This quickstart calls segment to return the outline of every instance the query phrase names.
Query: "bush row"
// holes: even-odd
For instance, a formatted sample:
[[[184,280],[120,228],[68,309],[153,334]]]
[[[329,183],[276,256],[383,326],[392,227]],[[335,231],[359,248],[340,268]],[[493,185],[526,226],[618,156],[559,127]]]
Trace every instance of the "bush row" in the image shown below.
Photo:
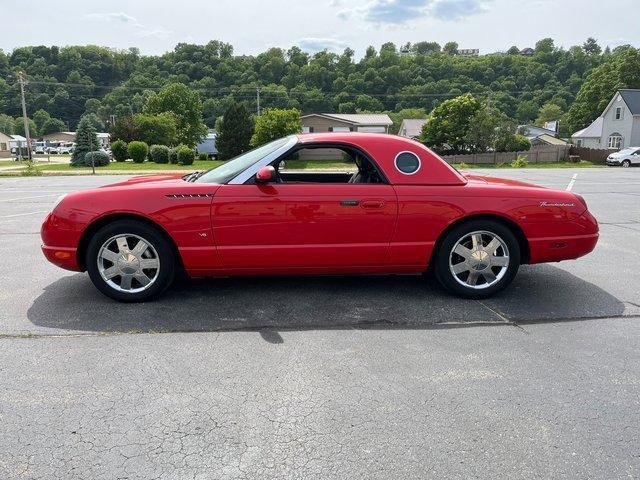
[[[173,164],[190,165],[194,163],[195,159],[195,151],[187,146],[181,144],[174,148],[170,148],[164,145],[153,145],[149,148],[145,142],[133,141],[128,144],[121,140],[116,140],[111,145],[111,149],[114,159],[119,162],[124,162],[127,158],[131,158],[135,163],[142,163],[147,159],[156,163],[161,164],[169,163]],[[208,160],[206,153],[200,153],[199,160]]]

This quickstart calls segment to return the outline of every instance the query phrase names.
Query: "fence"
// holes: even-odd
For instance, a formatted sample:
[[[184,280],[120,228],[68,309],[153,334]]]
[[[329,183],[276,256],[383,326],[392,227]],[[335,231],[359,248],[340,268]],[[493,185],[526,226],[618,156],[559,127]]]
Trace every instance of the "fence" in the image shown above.
[[[604,163],[606,159],[610,154],[619,151],[616,149],[595,149],[584,147],[571,146],[570,155],[575,155],[580,157],[580,159],[589,161],[595,163]]]
[[[533,147],[530,151],[512,152],[494,152],[471,154],[450,155],[442,156],[443,159],[449,163],[484,164],[499,164],[510,163],[519,156],[524,156],[529,163],[553,163],[568,160],[568,156],[570,151],[570,145],[564,146],[551,146]]]

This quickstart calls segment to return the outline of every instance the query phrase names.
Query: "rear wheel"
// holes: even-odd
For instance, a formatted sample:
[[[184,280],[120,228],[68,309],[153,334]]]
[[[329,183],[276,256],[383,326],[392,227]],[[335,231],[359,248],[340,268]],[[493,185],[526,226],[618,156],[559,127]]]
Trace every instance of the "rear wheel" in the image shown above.
[[[631,164],[630,160],[626,159],[628,160],[624,160],[621,165],[623,165],[621,166],[627,168],[631,166]]]
[[[104,294],[116,300],[124,302],[134,302],[148,300],[163,292],[172,283],[175,273],[175,256],[173,250],[163,235],[154,228],[136,220],[120,220],[104,227],[95,234],[88,245],[86,260],[87,271],[94,285]]]
[[[498,222],[487,220],[474,220],[459,225],[446,234],[439,246],[434,263],[436,277],[445,289],[454,294],[469,298],[486,298],[504,289],[515,278],[520,262],[520,250],[517,240],[510,229]]]

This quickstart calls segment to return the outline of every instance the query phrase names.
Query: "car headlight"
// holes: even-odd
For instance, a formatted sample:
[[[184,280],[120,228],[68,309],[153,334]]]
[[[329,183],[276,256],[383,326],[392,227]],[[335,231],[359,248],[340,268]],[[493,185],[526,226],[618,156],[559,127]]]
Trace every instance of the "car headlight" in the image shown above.
[[[53,205],[52,204],[51,211],[52,211],[56,208],[67,195],[68,194],[64,194],[57,197],[57,198]]]

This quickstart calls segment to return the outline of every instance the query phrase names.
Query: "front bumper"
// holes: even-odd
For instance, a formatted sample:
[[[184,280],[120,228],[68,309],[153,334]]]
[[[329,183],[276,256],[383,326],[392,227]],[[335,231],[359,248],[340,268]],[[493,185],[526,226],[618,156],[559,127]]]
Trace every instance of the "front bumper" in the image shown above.
[[[76,271],[83,271],[77,260],[77,252],[76,248],[62,247],[57,247],[42,245],[42,250],[47,260],[57,266],[67,270]]]
[[[614,166],[618,166],[622,164],[621,160],[617,159],[609,159],[607,158],[605,162],[607,164],[605,165]]]

